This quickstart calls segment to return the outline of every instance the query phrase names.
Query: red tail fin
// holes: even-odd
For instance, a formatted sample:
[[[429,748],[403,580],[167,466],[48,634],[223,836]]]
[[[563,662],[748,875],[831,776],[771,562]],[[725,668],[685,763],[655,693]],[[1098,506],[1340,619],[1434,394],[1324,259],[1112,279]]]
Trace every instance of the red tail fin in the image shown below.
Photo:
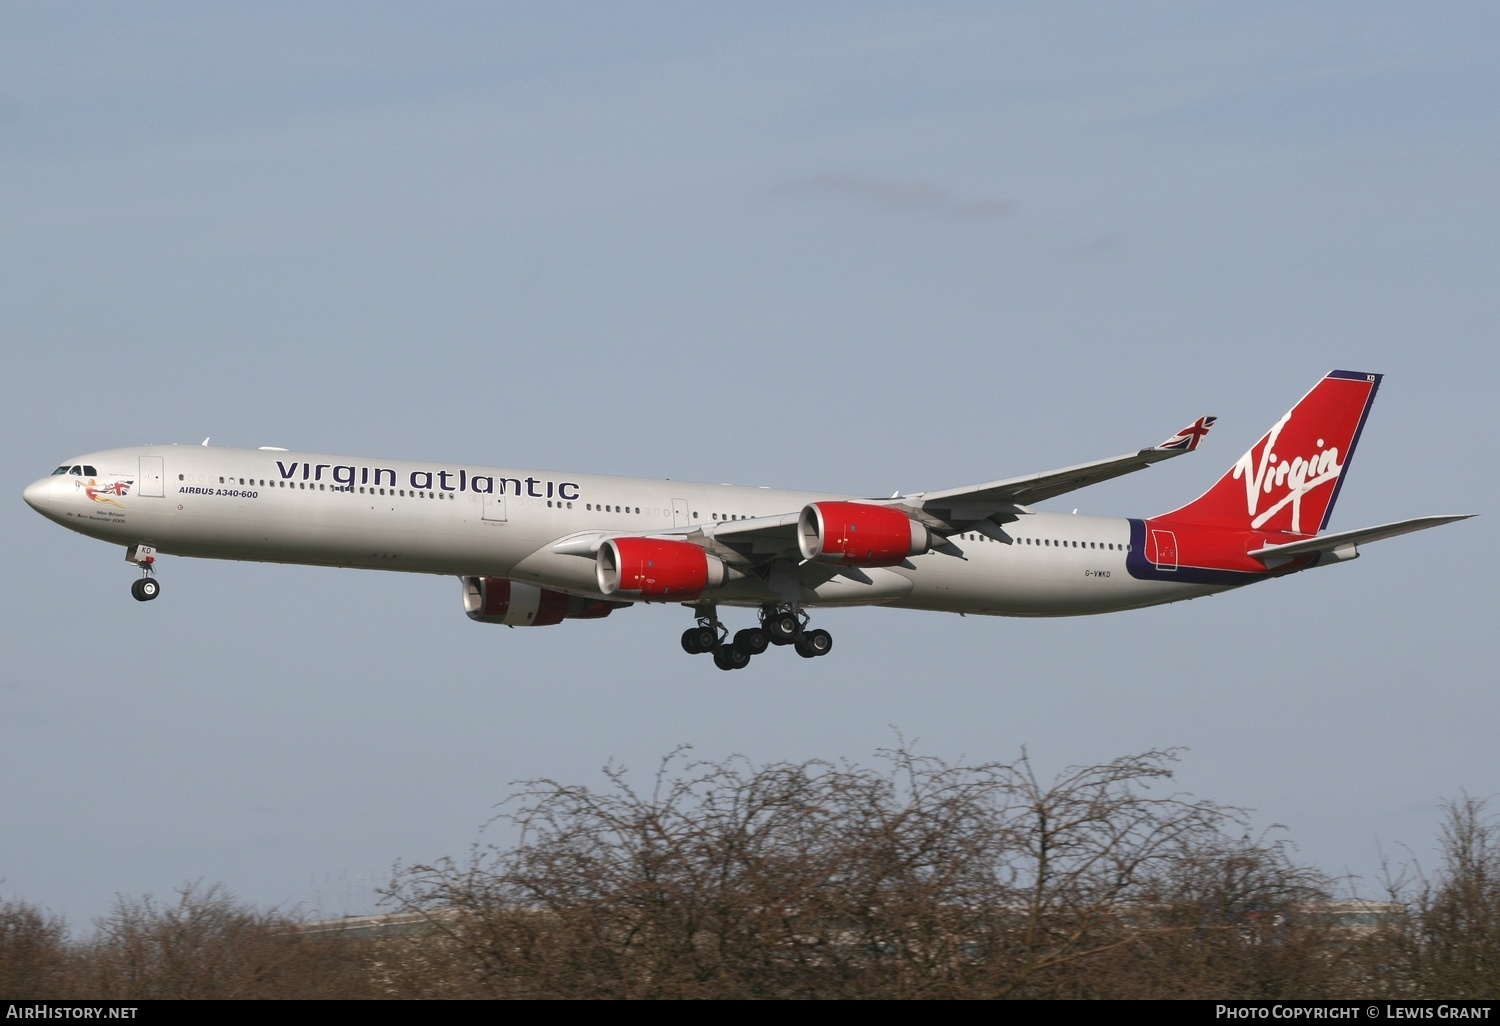
[[[1381,375],[1337,370],[1327,375],[1200,498],[1158,519],[1270,532],[1277,531],[1303,536],[1315,534],[1326,526],[1348,465],[1380,382]]]

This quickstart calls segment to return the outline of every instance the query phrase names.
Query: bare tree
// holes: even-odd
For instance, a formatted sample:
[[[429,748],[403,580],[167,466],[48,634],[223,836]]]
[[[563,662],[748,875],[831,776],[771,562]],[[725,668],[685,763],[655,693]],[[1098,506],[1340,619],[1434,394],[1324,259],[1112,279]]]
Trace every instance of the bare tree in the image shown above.
[[[1437,882],[1424,892],[1418,906],[1429,971],[1424,988],[1428,996],[1451,998],[1491,998],[1500,993],[1500,822],[1488,810],[1488,801],[1467,796],[1448,804],[1440,836],[1444,868]]]
[[[1500,819],[1490,812],[1488,800],[1464,796],[1445,804],[1439,839],[1439,868],[1430,877],[1415,859],[1386,876],[1390,899],[1404,908],[1404,914],[1371,940],[1365,955],[1383,992],[1389,996],[1434,999],[1490,999],[1500,992]]]
[[[607,767],[602,790],[544,780],[521,785],[502,817],[521,828],[517,845],[476,849],[465,864],[450,860],[402,870],[387,897],[394,906],[426,915],[430,932],[392,941],[381,966],[389,993],[405,994],[656,997],[943,996],[1084,994],[1087,971],[1146,938],[1218,930],[1241,936],[1249,911],[1222,892],[1234,885],[1263,903],[1319,893],[1311,874],[1293,867],[1281,847],[1246,840],[1240,811],[1164,790],[1176,753],[1157,751],[1065,772],[1048,785],[1037,779],[1029,760],[958,767],[902,747],[881,753],[878,768],[815,761],[757,766],[742,758],[694,763],[683,748],[665,758],[644,793],[617,767]],[[1219,918],[1207,927],[1201,917],[1214,872]],[[1165,913],[1164,903],[1199,901],[1199,919],[1184,911]],[[1255,875],[1286,878],[1251,885]]]
[[[300,931],[295,917],[242,905],[219,886],[186,885],[171,903],[160,903],[149,895],[139,899],[119,898],[112,911],[96,922],[96,935],[79,950],[79,970],[73,983],[75,996],[120,999],[307,997],[358,997],[367,995],[363,961],[350,938],[331,936],[309,937]]]
[[[1350,977],[1346,960],[1352,938],[1330,921],[1328,901],[1332,884],[1322,873],[1295,862],[1289,842],[1268,831],[1255,836],[1196,835],[1160,859],[1119,936],[1122,943],[1089,965],[1079,979],[1085,993],[1116,997],[1253,999],[1347,997]]]
[[[756,765],[742,758],[695,762],[686,748],[667,755],[643,789],[621,768],[610,765],[599,788],[540,780],[520,785],[497,818],[518,828],[518,841],[399,872],[386,898],[405,914],[350,930],[244,906],[218,887],[185,886],[172,901],[121,898],[86,941],[69,943],[63,922],[19,901],[0,904],[0,996],[20,998],[423,997],[1169,997],[1249,999],[1315,997],[1486,998],[1500,990],[1500,822],[1484,801],[1465,797],[1446,806],[1439,868],[1429,877],[1413,860],[1389,883],[1395,901],[1350,909],[1328,901],[1331,881],[1299,863],[1277,830],[1251,835],[1241,811],[1172,791],[1173,751],[1149,752],[1040,779],[1029,760],[954,766],[899,745],[868,766],[818,761]]]
[[[66,926],[60,918],[48,915],[36,907],[21,901],[0,902],[0,998],[11,999],[55,998],[65,996],[70,955],[68,948]]]

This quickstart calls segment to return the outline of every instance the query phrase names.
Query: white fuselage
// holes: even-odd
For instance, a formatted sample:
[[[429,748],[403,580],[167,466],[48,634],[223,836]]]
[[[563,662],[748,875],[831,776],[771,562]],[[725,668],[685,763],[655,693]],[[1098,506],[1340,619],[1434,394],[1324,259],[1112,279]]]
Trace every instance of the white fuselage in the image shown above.
[[[710,539],[720,527],[743,519],[794,516],[809,502],[849,498],[822,493],[261,450],[167,445],[107,450],[69,461],[95,470],[97,475],[55,474],[28,487],[25,499],[47,517],[80,533],[127,546],[148,544],[163,553],[198,557],[511,578],[586,597],[601,597],[593,557],[554,552],[558,541],[581,534],[674,534],[697,527]],[[805,606],[871,604],[981,614],[1036,616],[1089,614],[1171,602],[1224,588],[1133,577],[1125,567],[1132,520],[1024,511],[1000,530],[952,535],[958,554],[934,551],[911,557],[904,565],[836,575],[796,596]],[[729,583],[703,600],[751,606],[787,599],[758,576]],[[99,482],[132,481],[124,494],[99,493]]]

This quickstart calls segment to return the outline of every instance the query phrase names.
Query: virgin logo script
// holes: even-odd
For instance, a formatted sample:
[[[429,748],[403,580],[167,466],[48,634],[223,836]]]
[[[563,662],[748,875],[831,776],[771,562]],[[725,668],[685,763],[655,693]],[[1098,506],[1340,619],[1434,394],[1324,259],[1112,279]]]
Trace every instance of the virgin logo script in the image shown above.
[[[1260,529],[1286,506],[1291,505],[1291,532],[1303,533],[1300,523],[1302,498],[1313,489],[1336,480],[1343,469],[1337,447],[1322,448],[1319,453],[1307,457],[1296,456],[1286,461],[1275,452],[1277,438],[1292,416],[1289,412],[1272,429],[1268,435],[1257,463],[1253,449],[1240,458],[1233,470],[1233,479],[1244,478],[1246,487],[1247,513],[1252,517],[1251,528]],[[1279,488],[1286,488],[1286,493],[1262,511],[1257,512],[1261,499]],[[1315,444],[1321,448],[1325,443],[1320,437]]]

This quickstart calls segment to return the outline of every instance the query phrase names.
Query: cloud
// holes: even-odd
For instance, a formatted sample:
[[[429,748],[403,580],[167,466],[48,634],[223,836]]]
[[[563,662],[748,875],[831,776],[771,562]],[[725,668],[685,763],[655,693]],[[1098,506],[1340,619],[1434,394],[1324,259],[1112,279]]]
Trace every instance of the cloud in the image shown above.
[[[1069,255],[1075,258],[1087,258],[1107,255],[1118,251],[1124,244],[1124,237],[1118,232],[1110,231],[1104,233],[1073,249]]]
[[[838,196],[850,196],[885,209],[924,212],[970,221],[988,220],[1008,215],[1014,208],[1010,201],[994,197],[978,197],[959,199],[946,187],[920,180],[886,181],[851,175],[828,174],[794,180],[778,186],[774,191],[778,193]]]

